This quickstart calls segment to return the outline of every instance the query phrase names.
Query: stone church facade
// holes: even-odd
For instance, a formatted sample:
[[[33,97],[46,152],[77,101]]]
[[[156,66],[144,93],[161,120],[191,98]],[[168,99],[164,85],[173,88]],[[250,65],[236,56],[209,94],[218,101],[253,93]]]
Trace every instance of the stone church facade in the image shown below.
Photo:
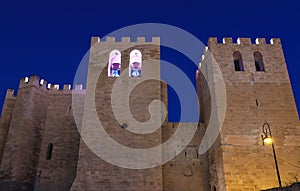
[[[119,42],[115,42],[114,38],[108,38],[104,41],[94,36],[91,41],[86,89],[79,85],[73,87],[66,85],[61,89],[56,85],[51,85],[37,76],[21,79],[17,95],[11,90],[7,90],[0,120],[0,190],[7,191],[14,190],[71,191],[88,190],[119,191],[123,190],[134,191],[140,190],[149,191],[216,191],[261,190],[278,186],[272,150],[271,146],[261,144],[262,125],[267,122],[271,125],[280,173],[283,185],[300,179],[300,124],[280,39],[272,39],[268,44],[264,38],[257,38],[255,44],[248,38],[239,38],[237,43],[233,43],[231,38],[224,38],[222,44],[215,38],[209,38],[207,46],[196,74],[196,78],[200,116],[195,135],[183,151],[167,162],[152,168],[140,169],[132,169],[113,165],[95,154],[80,134],[87,132],[85,136],[90,139],[98,138],[87,130],[96,126],[90,107],[94,106],[97,115],[107,133],[120,144],[136,149],[148,149],[165,142],[177,132],[180,123],[170,122],[162,117],[157,119],[163,125],[153,132],[145,135],[136,134],[126,130],[133,122],[128,120],[121,123],[115,119],[111,101],[112,89],[118,76],[129,69],[129,75],[120,81],[121,94],[120,101],[127,96],[131,113],[137,121],[145,122],[152,118],[147,108],[153,100],[160,100],[168,106],[167,84],[156,80],[148,80],[138,84],[132,91],[128,88],[144,76],[152,74],[160,76],[160,38],[152,38],[152,42],[145,42],[145,38],[138,38],[136,42],[131,42],[129,38],[124,38]],[[224,112],[224,120],[213,118],[215,124],[221,124],[220,133],[207,152],[199,154],[198,150],[212,118],[213,103],[216,103],[216,112]],[[226,99],[219,99],[221,90],[226,93]],[[132,52],[137,50],[137,57],[132,61]],[[113,50],[121,50],[116,52],[117,57],[110,57]],[[122,111],[124,105],[115,106]],[[190,124],[186,123],[184,128],[189,129]],[[144,62],[144,60],[154,60],[151,62]],[[164,109],[158,109],[159,114]]]

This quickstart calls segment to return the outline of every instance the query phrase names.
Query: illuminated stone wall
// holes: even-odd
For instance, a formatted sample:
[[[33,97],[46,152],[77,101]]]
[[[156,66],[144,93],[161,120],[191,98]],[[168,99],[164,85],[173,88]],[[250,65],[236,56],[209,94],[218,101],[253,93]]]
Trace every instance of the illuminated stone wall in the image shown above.
[[[146,149],[157,145],[161,143],[161,132],[160,128],[152,133],[146,135],[146,136],[135,134],[126,130],[126,127],[121,128],[123,124],[130,126],[134,123],[129,119],[119,122],[116,119],[116,114],[113,113],[111,99],[113,86],[117,78],[113,77],[108,77],[107,65],[110,52],[115,49],[120,51],[122,55],[121,69],[121,73],[126,69],[128,69],[130,52],[135,49],[141,51],[144,60],[155,59],[151,62],[143,62],[142,76],[150,72],[155,72],[158,78],[160,74],[159,60],[160,54],[159,39],[155,38],[150,42],[145,42],[145,38],[138,38],[138,42],[130,42],[130,38],[122,38],[122,42],[115,42],[114,38],[107,38],[104,42],[95,36],[92,40],[92,46],[90,50],[90,55],[85,102],[82,131],[86,131],[86,129],[98,126],[95,120],[100,120],[103,127],[110,137],[121,144],[131,148]],[[92,151],[85,142],[81,138],[77,171],[77,175],[71,190],[142,190],[161,191],[163,186],[162,181],[162,166],[158,166],[154,168],[142,169],[134,169],[124,168],[117,166],[105,161],[95,154]],[[129,105],[133,116],[139,121],[143,122],[149,120],[150,116],[148,108],[150,103],[154,100],[161,100],[161,96],[166,93],[166,89],[161,88],[162,84],[158,81],[154,80],[149,80],[141,83],[134,88],[131,93],[128,87],[131,84],[141,79],[139,78],[129,77],[129,73],[124,73],[127,74],[121,81],[119,87],[122,93],[118,93],[117,100],[119,104],[113,105],[122,110],[125,106],[122,102],[129,98]],[[95,103],[98,119],[91,118],[91,107]],[[96,135],[90,131],[85,137],[93,139]],[[115,150],[116,157],[121,151],[115,148],[110,148]],[[135,156],[128,156],[132,161],[136,160]],[[124,116],[127,112],[125,108],[123,114]],[[148,63],[148,69],[145,68]]]
[[[224,123],[222,127],[220,137],[209,152],[210,176],[210,185],[212,191],[214,187],[218,190],[258,190],[278,186],[273,156],[271,146],[263,146],[260,135],[262,134],[262,126],[266,121],[270,124],[278,159],[278,163],[283,183],[294,177],[300,177],[300,172],[299,168],[300,160],[300,129],[297,111],[283,53],[280,40],[278,39],[272,39],[270,44],[266,43],[265,39],[257,39],[255,44],[248,38],[240,38],[237,43],[233,43],[231,38],[224,38],[222,43],[218,43],[216,38],[210,38],[208,42],[208,47],[207,56],[210,51],[221,70],[225,82],[226,92],[226,110]],[[207,75],[212,82],[207,82],[213,84],[218,82],[215,78],[211,78],[215,72],[212,68],[210,59],[204,57],[200,69],[203,75]],[[233,51],[239,51],[242,55],[244,71],[235,71],[233,56]],[[258,50],[262,55],[265,69],[265,71],[256,71],[253,53]],[[211,99],[204,93],[200,94],[205,99]],[[210,117],[204,111],[204,121]]]
[[[98,125],[92,117],[91,106],[95,103],[97,116],[110,137],[121,144],[136,149],[147,149],[158,145],[168,140],[177,131],[178,123],[167,122],[163,117],[156,119],[162,123],[162,127],[145,136],[136,134],[125,129],[134,125],[133,119],[125,119],[118,122],[111,103],[112,90],[117,78],[109,77],[107,65],[110,51],[117,49],[122,53],[121,64],[121,73],[128,69],[130,52],[135,49],[140,51],[143,59],[142,74],[155,73],[158,79],[160,75],[160,44],[158,37],[147,43],[141,36],[134,43],[127,36],[117,43],[114,38],[100,39],[93,36],[90,51],[87,85],[86,91],[80,84],[72,88],[67,84],[61,89],[56,85],[50,85],[45,81],[36,76],[21,79],[17,95],[8,89],[0,121],[0,190],[33,190],[35,186],[40,190],[100,190],[191,191],[201,190],[206,191],[262,190],[278,186],[271,145],[262,146],[261,136],[263,123],[268,122],[271,127],[283,186],[300,176],[300,124],[280,40],[273,38],[270,44],[261,38],[252,43],[249,38],[240,38],[237,43],[233,43],[231,38],[224,38],[222,43],[217,42],[217,38],[210,38],[197,75],[197,87],[200,104],[200,121],[195,136],[185,149],[174,158],[166,163],[152,168],[134,170],[114,165],[98,156],[89,149],[97,144],[88,146],[79,135],[78,128],[82,131]],[[148,80],[138,84],[132,91],[127,87],[139,81],[141,77],[129,77],[129,72],[127,77],[121,79],[117,88],[120,90],[116,99],[122,104],[113,106],[121,111],[120,115],[126,114],[127,110],[123,110],[125,102],[129,99],[129,108],[135,120],[145,122],[150,119],[149,106],[153,100],[161,100],[167,107],[168,101],[166,84],[155,80]],[[209,150],[203,154],[198,153],[199,146],[211,120],[220,120],[212,117],[212,106],[214,101],[226,105],[224,122],[216,140]],[[253,53],[257,51],[261,53],[264,65],[264,71],[256,71]],[[243,71],[235,71],[233,53],[239,50],[243,63]],[[87,138],[97,138],[97,134],[87,132]],[[220,87],[220,78],[224,79],[225,90]],[[161,158],[165,151],[161,150],[154,158]],[[219,100],[222,91],[226,91],[226,96]],[[127,156],[134,163],[136,156]],[[217,66],[221,69],[221,75],[216,72]],[[162,114],[163,108],[159,108],[156,113]],[[52,143],[51,155],[49,159],[49,147]],[[214,57],[217,65],[212,65]],[[217,107],[218,111],[225,109]],[[188,122],[185,128],[190,128]],[[212,86],[214,91],[209,91]]]

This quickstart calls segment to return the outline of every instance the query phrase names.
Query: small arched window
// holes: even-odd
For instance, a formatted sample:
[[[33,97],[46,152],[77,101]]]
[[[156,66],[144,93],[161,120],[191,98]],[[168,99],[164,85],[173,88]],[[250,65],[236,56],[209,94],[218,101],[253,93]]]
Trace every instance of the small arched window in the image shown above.
[[[138,50],[135,50],[131,51],[130,55],[129,72],[129,76],[134,77],[139,77],[141,76],[142,68],[142,55],[140,51]]]
[[[235,51],[233,54],[234,63],[235,71],[244,71],[242,56],[240,52],[239,51]]]
[[[118,77],[120,76],[121,64],[121,55],[120,51],[116,50],[114,50],[110,52],[109,58],[108,75],[110,77]]]
[[[260,52],[256,51],[255,53],[254,51],[254,55],[253,53],[255,63],[256,71],[265,71],[264,66],[263,60],[262,58],[262,54]]]

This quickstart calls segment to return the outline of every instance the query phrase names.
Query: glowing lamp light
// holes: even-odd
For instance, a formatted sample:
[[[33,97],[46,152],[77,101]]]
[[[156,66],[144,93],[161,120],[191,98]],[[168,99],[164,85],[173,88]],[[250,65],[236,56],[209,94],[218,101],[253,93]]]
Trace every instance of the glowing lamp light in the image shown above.
[[[271,137],[267,136],[269,137],[265,137],[263,140],[264,143],[269,145],[270,143],[271,145],[273,141]]]

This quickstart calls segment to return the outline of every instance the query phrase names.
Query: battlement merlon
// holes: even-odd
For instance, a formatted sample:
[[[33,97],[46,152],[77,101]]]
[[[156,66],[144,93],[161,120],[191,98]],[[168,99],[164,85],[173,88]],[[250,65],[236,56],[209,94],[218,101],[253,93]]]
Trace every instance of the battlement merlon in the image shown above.
[[[46,80],[40,78],[39,76],[35,75],[29,77],[24,77],[20,79],[19,85],[19,89],[22,88],[26,87],[33,86],[37,88],[41,88],[45,90],[47,89],[47,81],[44,81]]]
[[[64,84],[62,90],[58,84],[53,84],[49,83],[48,84],[46,80],[36,75],[35,75],[28,77],[24,77],[20,79],[19,85],[19,89],[22,88],[29,87],[33,87],[45,90],[45,91],[49,91],[51,93],[58,92],[56,91],[68,93],[76,92],[81,93],[86,91],[82,88],[84,86],[81,84],[75,84],[73,88],[72,87],[70,84]],[[7,92],[6,96],[12,96],[15,90],[9,89]]]
[[[62,90],[58,84],[48,84],[48,87],[50,94],[85,94],[86,90],[84,88],[83,90],[83,85],[81,84],[75,84],[72,88],[71,84],[64,84]]]
[[[152,37],[152,40],[150,41],[146,41],[145,37],[137,37],[136,40],[129,37],[122,37],[120,42],[117,42],[115,38],[116,37],[106,37],[106,39],[104,40],[100,39],[100,37],[92,37],[91,40],[91,46],[95,45],[97,43],[143,43],[158,44],[159,46],[160,42],[160,37]]]
[[[211,47],[219,45],[227,45],[231,44],[246,45],[265,45],[269,43],[266,43],[266,39],[264,38],[257,38],[255,39],[255,43],[252,43],[251,38],[238,38],[236,42],[237,43],[234,43],[231,37],[225,37],[222,39],[222,43],[218,43],[218,39],[215,37],[210,37],[208,41],[208,47]],[[281,40],[278,38],[272,38],[270,41],[269,45],[281,45]]]
[[[7,89],[6,94],[6,98],[15,98],[16,96],[14,93],[14,89]]]

